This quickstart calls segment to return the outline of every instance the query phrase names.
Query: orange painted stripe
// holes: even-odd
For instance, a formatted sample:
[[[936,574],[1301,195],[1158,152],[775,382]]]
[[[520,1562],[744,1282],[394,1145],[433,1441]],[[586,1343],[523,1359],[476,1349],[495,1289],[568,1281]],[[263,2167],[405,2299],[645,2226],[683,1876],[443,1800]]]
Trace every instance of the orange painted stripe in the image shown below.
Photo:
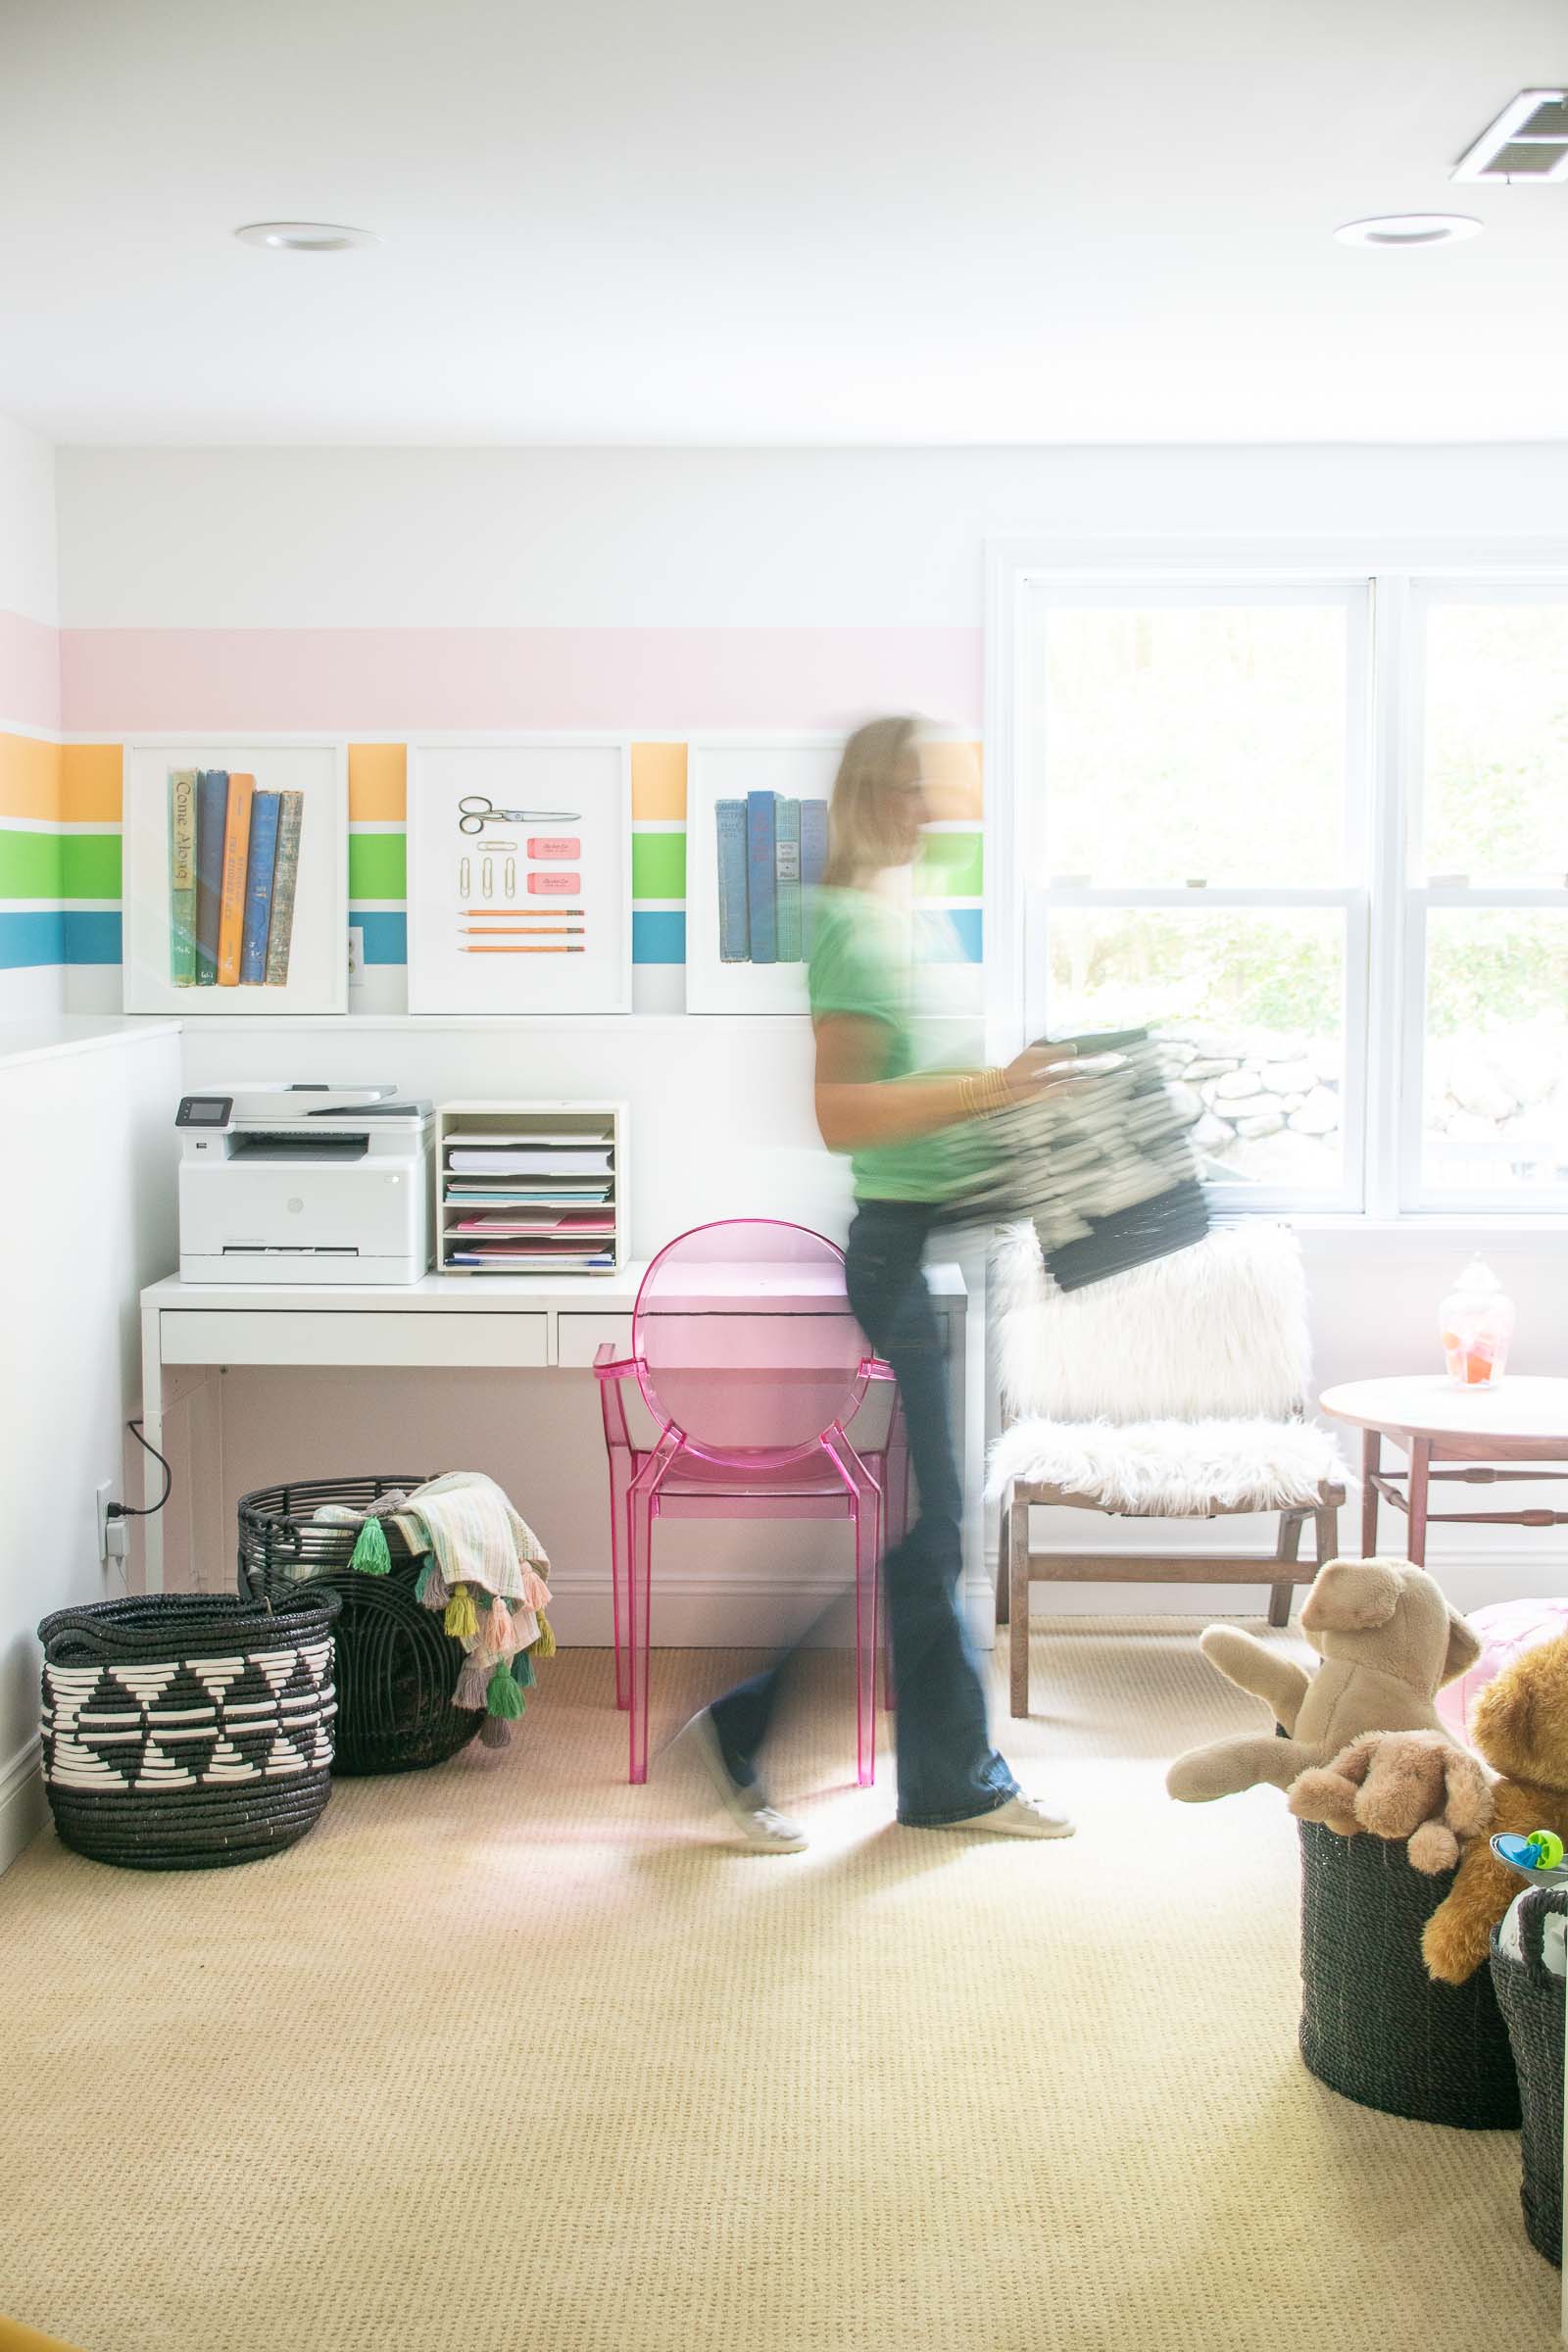
[[[18,817],[59,822],[62,815],[62,746],[11,733],[0,732],[0,819]]]
[[[400,744],[350,744],[348,751],[348,789],[349,820],[355,822],[380,821],[405,822],[407,813],[407,748]]]
[[[920,746],[921,771],[931,793],[933,814],[944,821],[981,820],[983,809],[982,748],[978,743],[926,740]]]
[[[631,748],[631,793],[633,821],[648,822],[685,822],[687,811],[687,746],[683,743],[634,743]]]
[[[120,744],[74,745],[63,746],[62,818],[68,822],[121,822],[122,818],[122,753]]]

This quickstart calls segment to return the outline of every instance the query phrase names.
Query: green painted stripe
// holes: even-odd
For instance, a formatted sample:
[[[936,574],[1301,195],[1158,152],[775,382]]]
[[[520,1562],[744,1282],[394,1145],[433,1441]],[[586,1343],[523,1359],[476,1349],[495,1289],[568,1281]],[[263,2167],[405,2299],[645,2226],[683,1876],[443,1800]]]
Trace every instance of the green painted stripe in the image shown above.
[[[916,893],[923,897],[977,898],[983,896],[983,836],[978,831],[970,833],[931,834],[923,842],[915,879]]]
[[[102,899],[116,901],[122,897],[122,839],[119,835],[68,834],[61,836],[62,869],[62,896],[69,900]]]
[[[634,899],[680,900],[686,896],[686,838],[684,830],[677,831],[637,833],[632,836],[632,886]]]
[[[349,885],[351,896],[364,899],[400,900],[407,896],[406,836],[400,833],[368,833],[349,835]]]
[[[62,878],[61,836],[53,832],[39,833],[0,829],[0,898],[56,899],[65,895]]]

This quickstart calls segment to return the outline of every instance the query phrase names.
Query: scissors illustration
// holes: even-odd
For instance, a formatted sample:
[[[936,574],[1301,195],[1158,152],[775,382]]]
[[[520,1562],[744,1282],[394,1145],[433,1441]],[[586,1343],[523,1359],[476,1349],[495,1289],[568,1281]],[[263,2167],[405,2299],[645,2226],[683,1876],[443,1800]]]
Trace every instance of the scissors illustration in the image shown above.
[[[467,835],[480,834],[487,823],[494,821],[512,823],[574,823],[580,821],[580,812],[575,810],[532,808],[498,808],[486,796],[468,795],[459,801],[459,830]]]

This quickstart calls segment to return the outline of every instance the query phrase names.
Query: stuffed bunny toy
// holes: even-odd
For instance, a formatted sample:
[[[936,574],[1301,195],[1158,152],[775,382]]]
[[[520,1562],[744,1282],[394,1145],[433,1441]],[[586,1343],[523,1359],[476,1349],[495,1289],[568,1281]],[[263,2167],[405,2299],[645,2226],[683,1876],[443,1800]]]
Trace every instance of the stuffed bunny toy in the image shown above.
[[[1312,1768],[1300,1775],[1288,1791],[1288,1808],[1297,1818],[1321,1824],[1348,1838],[1364,1831],[1392,1840],[1406,1839],[1407,1858],[1416,1870],[1435,1875],[1454,1869],[1460,1857],[1460,1840],[1484,1836],[1492,1827],[1494,1807],[1491,1782],[1480,1761],[1446,1736],[1429,1732],[1372,1732],[1362,1734],[1323,1768]]]
[[[1287,1789],[1304,1770],[1326,1765],[1365,1731],[1425,1731],[1449,1739],[1432,1704],[1437,1690],[1467,1668],[1480,1653],[1481,1642],[1428,1574],[1400,1560],[1375,1558],[1331,1560],[1319,1570],[1300,1612],[1300,1630],[1324,1662],[1310,1679],[1294,1661],[1233,1625],[1210,1626],[1201,1637],[1202,1653],[1227,1679],[1264,1701],[1287,1736],[1254,1735],[1230,1738],[1182,1755],[1170,1767],[1166,1788],[1179,1801],[1203,1802],[1264,1784]]]

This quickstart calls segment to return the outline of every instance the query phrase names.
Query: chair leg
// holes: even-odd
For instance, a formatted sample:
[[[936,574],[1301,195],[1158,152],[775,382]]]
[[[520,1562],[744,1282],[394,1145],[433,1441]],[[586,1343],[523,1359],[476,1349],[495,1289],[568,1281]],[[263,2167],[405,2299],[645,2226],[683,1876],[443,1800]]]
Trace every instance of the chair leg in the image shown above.
[[[1275,1558],[1295,1563],[1298,1558],[1304,1514],[1294,1509],[1281,1512]],[[1274,1583],[1270,1591],[1268,1621],[1271,1627],[1282,1628],[1289,1624],[1294,1587],[1292,1579]]]
[[[870,1787],[875,1781],[876,1689],[879,1646],[878,1618],[880,1501],[875,1490],[857,1486],[850,1496],[856,1547],[856,1656],[858,1779],[859,1787]]]
[[[632,1785],[645,1784],[648,1777],[648,1690],[650,1652],[651,1553],[655,1496],[634,1483],[628,1500],[627,1643],[629,1654],[629,1780]]]
[[[1010,1505],[1005,1499],[999,1514],[999,1551],[995,1594],[996,1623],[999,1628],[1007,1626],[1010,1616],[1009,1534],[1010,1530]]]
[[[630,1707],[630,1695],[626,1639],[624,1591],[629,1571],[629,1536],[627,1512],[627,1492],[630,1482],[630,1465],[618,1449],[612,1449],[610,1456],[612,1620],[616,1707],[623,1711]]]
[[[1014,1496],[1007,1505],[1010,1523],[1008,1537],[1010,1714],[1017,1719],[1029,1714],[1030,1666],[1029,1503]]]
[[[1330,1502],[1320,1502],[1314,1511],[1316,1565],[1320,1568],[1329,1561],[1339,1556],[1339,1506]]]

